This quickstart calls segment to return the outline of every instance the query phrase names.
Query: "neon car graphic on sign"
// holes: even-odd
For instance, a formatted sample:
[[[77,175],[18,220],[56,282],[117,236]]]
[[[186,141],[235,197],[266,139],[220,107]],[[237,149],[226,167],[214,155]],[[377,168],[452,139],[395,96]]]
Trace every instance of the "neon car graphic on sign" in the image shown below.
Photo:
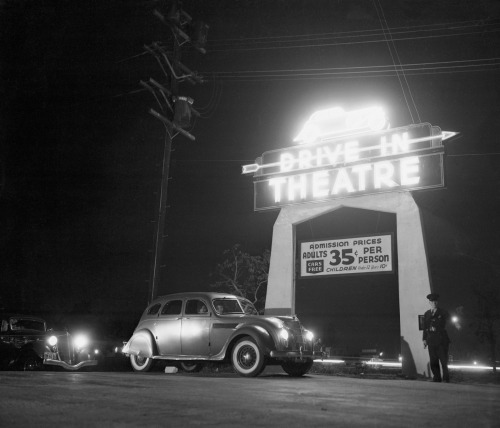
[[[312,143],[321,138],[337,135],[358,133],[368,131],[376,131],[384,129],[388,125],[386,116],[384,110],[379,107],[372,107],[346,112],[340,106],[314,112],[293,141],[302,144],[307,144]]]

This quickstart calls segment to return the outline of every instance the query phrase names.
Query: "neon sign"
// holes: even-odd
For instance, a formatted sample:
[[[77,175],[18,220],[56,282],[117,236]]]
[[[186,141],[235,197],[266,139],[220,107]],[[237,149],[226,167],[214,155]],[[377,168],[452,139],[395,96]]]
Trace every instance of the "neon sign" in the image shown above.
[[[347,112],[343,109],[339,107],[332,108],[318,111],[312,114],[310,118],[304,125],[299,134],[295,137],[294,141],[305,144],[312,143],[321,138],[337,134],[351,134],[366,131],[375,131],[383,129],[387,126],[387,121],[384,110],[379,107],[373,107]]]
[[[375,120],[363,119],[361,112],[374,113],[372,108],[348,113],[342,112],[343,119],[347,124],[347,118],[354,117],[350,122],[360,126],[349,128],[345,126],[341,129],[331,126],[328,133],[324,133],[312,143],[266,152],[253,164],[243,166],[243,173],[254,172],[254,204],[255,210],[278,208],[285,205],[310,202],[318,202],[336,198],[393,191],[424,189],[444,186],[443,162],[444,148],[441,142],[453,136],[457,133],[443,131],[438,127],[426,123],[397,128],[351,134],[346,132],[355,128],[357,132],[370,122],[381,126],[383,116],[385,124],[385,116],[376,109]],[[337,135],[331,135],[331,130],[337,130]]]

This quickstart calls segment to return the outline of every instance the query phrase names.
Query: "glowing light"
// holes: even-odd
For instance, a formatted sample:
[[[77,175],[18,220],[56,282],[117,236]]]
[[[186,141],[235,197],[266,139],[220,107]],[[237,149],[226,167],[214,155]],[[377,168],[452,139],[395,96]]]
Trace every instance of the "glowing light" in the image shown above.
[[[314,339],[314,334],[310,331],[306,331],[305,334],[306,340],[311,341]]]
[[[288,331],[285,329],[281,329],[279,334],[281,338],[285,341],[287,341],[289,337]]]
[[[57,344],[58,340],[56,336],[50,336],[48,340],[48,344],[51,346],[55,346]]]
[[[87,346],[89,342],[89,340],[87,336],[81,334],[76,336],[75,335],[74,341],[75,347],[78,348],[83,348]]]
[[[457,133],[459,132],[446,131],[442,131],[441,137],[443,141],[447,139],[451,138],[459,134]]]
[[[366,361],[366,365],[374,365],[387,367],[398,368],[402,368],[402,356],[399,357],[399,362],[393,361]],[[493,370],[493,366],[471,365],[448,365],[448,369],[463,370]],[[325,364],[343,364],[347,361],[339,359],[324,359],[322,360],[315,360],[314,363]]]
[[[255,173],[261,170],[265,170],[279,167],[279,172],[294,172],[300,170],[325,166],[334,166],[340,163],[354,162],[363,157],[364,153],[373,152],[379,152],[371,156],[371,158],[379,156],[381,157],[399,154],[412,153],[412,145],[428,141],[440,140],[443,141],[457,134],[456,132],[442,131],[441,135],[436,135],[419,138],[410,138],[407,132],[392,134],[389,141],[386,136],[381,136],[379,142],[365,147],[360,147],[357,140],[337,143],[333,149],[328,145],[301,149],[296,156],[291,152],[285,152],[280,155],[279,161],[261,165],[255,163],[242,166],[242,174]]]
[[[345,362],[345,360],[335,359],[324,359],[322,360],[317,360],[313,361],[316,363],[329,364],[344,364]]]
[[[345,135],[363,132],[364,131],[375,131],[384,129],[387,125],[387,121],[385,113],[383,109],[379,107],[371,107],[349,112],[345,112],[343,108],[337,107],[327,109],[314,112],[293,141],[305,144],[314,142],[321,138],[333,135]]]
[[[474,361],[473,365],[449,365],[448,367],[452,369],[460,369],[469,370],[467,369],[474,370],[493,370],[493,368],[492,366],[488,366],[478,365],[478,363]]]
[[[458,321],[458,317],[457,316],[453,316],[451,320],[452,320],[453,323],[457,323]]]
[[[251,164],[247,165],[244,165],[243,167],[242,174],[252,173],[253,172],[257,172],[259,168],[259,165],[257,164]]]
[[[331,195],[350,194],[366,190],[368,182],[375,189],[389,189],[400,186],[416,185],[420,183],[419,168],[419,158],[415,156],[403,158],[391,161],[384,161],[371,164],[365,164],[333,170],[323,170],[307,174],[298,174],[285,177],[276,177],[269,180],[268,184],[272,189],[275,203],[280,203],[285,196],[288,201],[304,200],[308,198],[323,198]]]
[[[378,361],[366,361],[366,364],[369,365],[373,365],[387,367],[401,367],[403,363],[397,362]]]

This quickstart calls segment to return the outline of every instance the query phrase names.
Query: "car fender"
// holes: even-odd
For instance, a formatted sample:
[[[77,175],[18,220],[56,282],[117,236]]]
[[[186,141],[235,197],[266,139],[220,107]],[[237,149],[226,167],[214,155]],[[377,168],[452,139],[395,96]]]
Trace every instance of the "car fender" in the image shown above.
[[[42,341],[38,340],[36,341],[27,343],[26,345],[22,346],[19,350],[19,355],[21,355],[34,354],[43,359],[45,350],[46,350],[46,345],[45,340]]]
[[[242,337],[249,336],[255,340],[256,342],[262,349],[266,355],[269,355],[270,351],[276,349],[276,345],[273,338],[271,334],[268,330],[261,326],[257,325],[248,325],[238,329],[233,333],[228,341],[228,347],[227,351],[230,352],[235,343]]]
[[[45,342],[36,342],[33,347],[33,351],[41,358],[43,359],[45,351],[46,351],[47,347]]]
[[[129,355],[139,355],[143,357],[151,357],[156,354],[157,354],[156,343],[151,332],[146,329],[136,331],[127,343],[123,348],[122,353]]]

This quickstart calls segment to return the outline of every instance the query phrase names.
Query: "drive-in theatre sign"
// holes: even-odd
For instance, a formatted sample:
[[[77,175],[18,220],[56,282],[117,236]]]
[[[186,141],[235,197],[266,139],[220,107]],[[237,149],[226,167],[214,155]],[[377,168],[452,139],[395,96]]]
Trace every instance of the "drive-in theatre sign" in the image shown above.
[[[410,379],[422,374],[429,376],[428,357],[421,344],[421,332],[416,328],[420,309],[418,302],[426,295],[432,292],[421,219],[420,210],[410,191],[418,189],[442,188],[445,184],[443,167],[445,154],[443,141],[457,134],[426,123],[413,124],[395,128],[389,126],[385,112],[379,106],[350,111],[336,107],[318,111],[311,115],[294,140],[298,145],[265,152],[253,164],[243,165],[243,174],[252,173],[254,185],[254,210],[259,211],[274,209],[281,210],[274,225],[266,298],[265,314],[275,316],[297,314],[296,291],[301,288],[297,281],[306,281],[312,286],[310,295],[301,294],[310,301],[325,295],[316,285],[328,284],[343,286],[343,282],[336,279],[341,275],[380,274],[392,275],[398,281],[402,371]],[[343,228],[343,216],[333,216],[334,212],[345,208],[348,215],[354,209],[384,212],[394,215],[394,231],[378,228],[372,233],[367,225],[363,236],[346,236],[350,227]],[[315,230],[315,234],[297,233],[297,226],[323,216],[326,221],[336,223],[337,236],[327,235],[327,231]],[[300,263],[300,274],[296,271]]]
[[[243,166],[243,173],[254,172],[254,207],[256,211],[279,208],[286,205],[324,201],[337,198],[402,190],[426,189],[444,186],[443,160],[444,148],[442,141],[454,135],[454,132],[442,132],[439,127],[424,123],[388,129],[380,109],[375,108],[346,113],[337,108],[315,113],[296,139],[306,144],[266,152],[253,164]],[[311,123],[318,126],[322,118],[314,118],[320,114],[341,123],[339,127],[326,130],[320,127],[312,128]],[[366,123],[370,114],[378,115],[379,119],[375,126],[360,122],[361,112]],[[349,118],[354,116],[357,120],[356,126],[349,123]],[[376,129],[384,125],[385,129]],[[330,132],[334,129],[342,131]]]

